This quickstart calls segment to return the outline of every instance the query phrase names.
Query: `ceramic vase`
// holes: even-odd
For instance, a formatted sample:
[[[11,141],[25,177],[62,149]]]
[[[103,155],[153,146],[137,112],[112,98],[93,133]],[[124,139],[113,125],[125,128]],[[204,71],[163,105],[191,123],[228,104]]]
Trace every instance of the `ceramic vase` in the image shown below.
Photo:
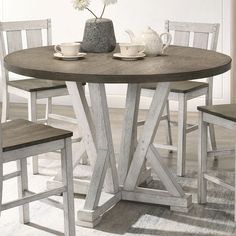
[[[84,52],[102,53],[106,53],[111,52],[115,49],[116,45],[116,40],[114,30],[113,23],[111,20],[102,18],[97,19],[93,18],[95,19],[90,19],[86,21],[84,32],[83,39],[81,47]]]

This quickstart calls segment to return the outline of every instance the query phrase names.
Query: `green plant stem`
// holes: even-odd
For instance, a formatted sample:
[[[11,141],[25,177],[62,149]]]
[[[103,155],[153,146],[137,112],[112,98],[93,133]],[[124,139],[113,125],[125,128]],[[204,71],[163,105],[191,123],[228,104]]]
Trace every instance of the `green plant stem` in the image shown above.
[[[94,12],[89,9],[89,8],[85,8],[97,19],[98,17],[93,13]]]
[[[106,8],[106,4],[104,4],[103,10],[101,15],[100,18],[102,18],[104,14]]]

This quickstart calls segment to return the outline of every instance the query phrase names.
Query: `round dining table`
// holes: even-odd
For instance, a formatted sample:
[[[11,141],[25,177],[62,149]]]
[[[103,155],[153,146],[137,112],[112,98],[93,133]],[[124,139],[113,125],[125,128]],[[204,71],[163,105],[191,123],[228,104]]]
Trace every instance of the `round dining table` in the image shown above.
[[[140,60],[126,61],[113,58],[113,53],[100,54],[90,53],[83,59],[72,61],[65,61],[54,58],[53,46],[22,50],[7,55],[4,60],[4,64],[7,70],[18,74],[42,79],[59,80],[65,81],[73,103],[73,107],[82,133],[82,142],[86,153],[93,170],[91,179],[83,208],[78,211],[78,224],[83,226],[92,227],[99,223],[104,213],[120,201],[124,200],[170,206],[171,210],[186,212],[192,207],[192,196],[184,192],[182,188],[162,160],[158,151],[154,146],[153,142],[168,96],[171,82],[197,79],[209,77],[221,74],[229,70],[231,66],[231,58],[226,55],[212,51],[188,47],[170,46],[166,51],[165,55],[153,57],[146,57]],[[126,106],[124,116],[118,163],[117,167],[114,151],[105,87],[106,83],[117,83],[128,84],[126,99]],[[143,129],[137,140],[137,119],[139,106],[141,86],[144,83],[156,83],[156,87]],[[164,186],[166,190],[154,189],[139,186],[140,180],[145,169],[145,160],[147,161]],[[83,87],[83,82],[88,84],[92,110],[90,111]],[[74,159],[74,167],[77,165],[80,157]]]

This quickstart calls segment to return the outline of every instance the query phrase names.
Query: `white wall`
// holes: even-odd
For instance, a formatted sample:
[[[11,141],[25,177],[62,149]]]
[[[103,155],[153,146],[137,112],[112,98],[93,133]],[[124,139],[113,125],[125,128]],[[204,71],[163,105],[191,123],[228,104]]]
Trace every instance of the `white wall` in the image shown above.
[[[229,55],[230,27],[230,8],[229,1],[219,0],[145,0],[118,0],[118,4],[107,7],[105,17],[112,19],[114,23],[117,40],[119,42],[124,42],[130,40],[124,30],[129,28],[137,32],[141,32],[146,26],[150,26],[162,33],[164,26],[164,20],[167,19],[181,21],[221,23],[221,29],[218,51],[228,53]],[[53,43],[58,43],[66,41],[77,41],[82,39],[85,20],[91,17],[90,13],[86,11],[80,12],[73,9],[71,0],[20,0],[0,0],[3,4],[3,8],[0,12],[0,19],[7,21],[31,19],[52,18],[53,34]],[[220,103],[229,102],[229,75],[228,73],[215,80],[214,87],[214,99],[215,103]],[[124,97],[126,90],[126,85],[108,85],[107,90],[109,97],[109,102],[111,106],[122,106],[124,103]],[[92,3],[91,8],[100,15],[102,6],[99,0],[91,0]],[[203,100],[199,99],[192,102],[190,106],[193,110],[196,104],[202,103]],[[66,99],[58,99],[58,103],[67,103]],[[144,108],[149,100],[147,99],[142,104]]]

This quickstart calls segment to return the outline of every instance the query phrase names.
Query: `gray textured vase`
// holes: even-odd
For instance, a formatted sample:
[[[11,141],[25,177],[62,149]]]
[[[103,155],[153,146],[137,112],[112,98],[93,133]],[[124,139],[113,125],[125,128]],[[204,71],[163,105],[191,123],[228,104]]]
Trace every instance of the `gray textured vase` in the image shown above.
[[[82,45],[81,44],[81,49],[85,52],[103,53],[110,52],[114,50],[116,46],[116,41],[113,24],[111,20],[102,18],[103,19],[97,19],[93,18],[95,19],[90,19],[86,21]]]

